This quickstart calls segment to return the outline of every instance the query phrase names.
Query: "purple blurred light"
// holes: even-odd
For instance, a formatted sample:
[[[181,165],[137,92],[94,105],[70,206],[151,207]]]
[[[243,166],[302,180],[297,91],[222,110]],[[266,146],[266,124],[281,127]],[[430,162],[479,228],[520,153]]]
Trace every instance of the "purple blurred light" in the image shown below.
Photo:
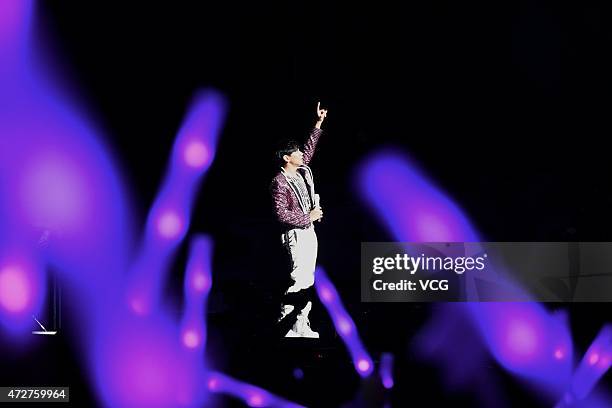
[[[608,324],[603,327],[585,354],[573,375],[570,389],[573,397],[579,400],[585,399],[591,392],[600,379],[609,369],[611,365],[612,349],[612,325]]]
[[[200,337],[196,331],[194,330],[188,330],[184,332],[183,337],[183,342],[186,347],[191,348],[196,348],[201,345]]]
[[[202,168],[208,163],[209,159],[209,155],[207,147],[203,143],[196,140],[189,143],[186,147],[184,151],[184,159],[187,165],[194,168]]]
[[[0,272],[0,304],[4,309],[10,313],[22,313],[32,301],[34,295],[32,285],[27,276],[21,268],[11,265],[3,268]]]
[[[212,276],[212,240],[208,237],[203,235],[199,235],[193,238],[186,269],[184,289],[185,297],[185,304],[184,313],[181,324],[182,330],[184,334],[183,340],[185,345],[189,348],[203,352],[206,341],[206,322],[205,318],[207,309],[207,300],[209,292],[211,288]]]
[[[396,242],[479,242],[478,235],[467,218],[456,205],[428,180],[409,158],[394,151],[388,150],[370,156],[360,168],[357,179],[360,193],[365,201],[387,226]],[[565,386],[571,374],[571,359],[563,357],[571,354],[572,344],[567,322],[548,314],[539,304],[526,302],[520,304],[470,303],[453,305],[455,309],[475,323],[475,327],[493,356],[508,370],[546,385],[549,391],[557,392]],[[431,333],[431,338],[423,341],[439,344],[440,327]],[[521,292],[509,279],[509,288]],[[562,358],[554,350],[561,348]],[[443,324],[450,325],[451,321],[441,320]]]
[[[91,207],[87,200],[88,196],[86,192],[85,182],[81,177],[78,168],[69,162],[67,157],[55,157],[49,155],[45,157],[37,157],[31,162],[25,165],[29,167],[24,175],[21,193],[21,207],[27,212],[27,216],[37,225],[46,225],[50,223],[57,227],[64,229],[80,225],[88,215],[87,210]]]
[[[185,291],[188,298],[200,299],[204,300],[211,288],[212,280],[212,239],[204,235],[198,235],[193,238],[191,245],[191,250],[188,258],[185,286]]]
[[[211,374],[207,382],[207,387],[211,392],[215,392],[219,390],[220,382],[220,381],[216,376],[212,375]]]
[[[184,405],[189,406],[198,406],[202,396],[197,384],[202,372],[201,362],[189,356],[178,343],[177,331],[173,322],[161,313],[148,317],[131,317],[118,308],[108,310],[114,321],[97,322],[105,326],[97,328],[96,345],[93,355],[94,370],[99,392],[107,406],[120,407],[160,407]]]
[[[200,272],[196,272],[193,277],[192,283],[191,283],[194,289],[198,291],[205,291],[209,289],[210,287],[210,283],[206,276],[204,276],[204,274]]]
[[[333,301],[333,296],[331,292],[326,288],[322,288],[324,289],[321,289],[320,295],[323,301],[329,302]]]
[[[432,242],[477,241],[477,235],[457,206],[440,192],[411,162],[407,157],[392,151],[383,151],[369,157],[362,165],[358,173],[358,184],[361,195],[393,233],[397,241],[410,242]]]
[[[571,355],[572,343],[565,315],[551,315],[543,309],[541,305],[532,302],[508,303],[497,303],[469,304],[468,308],[493,356],[507,369],[523,377],[534,380],[541,384],[546,385],[552,392],[559,392],[568,382],[571,375],[572,359],[563,357]]]
[[[240,399],[249,406],[255,407],[299,408],[303,406],[289,401],[274,395],[260,388],[240,381],[223,374],[216,372],[209,372],[206,381],[207,387],[210,392],[227,394]]]
[[[558,360],[560,360],[564,358],[566,354],[563,350],[562,348],[557,348],[554,353],[554,357]]]
[[[159,234],[162,238],[175,239],[180,237],[184,231],[184,224],[181,219],[177,213],[169,210],[164,212],[161,214],[157,223],[157,230]]]
[[[346,346],[352,358],[356,370],[360,376],[365,377],[369,376],[373,370],[373,363],[371,358],[366,351],[356,330],[354,330],[354,324],[351,318],[345,309],[335,288],[321,267],[317,266],[315,273],[315,286],[318,295],[331,317],[335,327]]]
[[[19,71],[12,71],[15,67],[21,65],[27,56],[26,54],[28,37],[32,12],[32,0],[4,0],[0,2],[0,71],[5,78],[1,78],[6,80],[9,74],[16,75]]]
[[[357,368],[360,373],[371,373],[372,369],[372,364],[367,359],[363,358],[362,358],[357,361]]]
[[[539,342],[540,337],[537,332],[537,328],[529,322],[524,320],[514,320],[509,322],[506,327],[506,331],[503,335],[505,342],[505,346],[509,352],[519,357],[532,358],[538,350]]]
[[[149,306],[142,297],[134,296],[133,296],[129,302],[130,309],[136,314],[139,315],[143,315],[147,314],[149,310]]]
[[[208,168],[214,159],[218,138],[227,107],[227,102],[221,94],[210,91],[205,91],[197,94],[193,103],[178,133],[173,149],[172,165],[176,172],[180,172],[186,167],[191,171],[196,170],[200,173]]]
[[[392,376],[393,368],[393,355],[390,353],[382,353],[379,370],[383,385],[385,389],[389,389],[393,388],[394,384],[393,375]]]
[[[173,258],[175,248],[179,245],[188,230],[191,211],[196,192],[208,166],[203,166],[197,171],[186,171],[185,160],[185,148],[193,149],[193,144],[203,143],[207,148],[206,164],[210,164],[214,156],[214,148],[220,132],[220,125],[225,115],[226,105],[225,99],[218,93],[210,91],[198,93],[188,112],[174,143],[171,163],[161,188],[150,211],[143,243],[133,267],[130,286],[128,290],[128,301],[132,303],[135,296],[144,304],[144,313],[150,313],[158,304],[167,270],[167,266]],[[201,150],[195,147],[196,153]]]
[[[349,335],[351,331],[352,327],[351,322],[350,323],[347,319],[342,318],[338,318],[338,331],[344,335]]]
[[[247,400],[247,404],[251,407],[262,407],[266,406],[264,395],[263,395],[257,391],[253,391],[248,395]]]
[[[39,310],[44,294],[42,268],[35,266],[39,255],[63,275],[70,289],[83,300],[74,311],[84,330],[79,335],[102,405],[116,407],[205,406],[207,395],[201,388],[205,364],[202,358],[195,358],[190,347],[202,350],[205,340],[204,305],[211,282],[209,253],[205,250],[200,267],[188,268],[185,284],[187,304],[181,328],[163,308],[157,308],[158,295],[174,249],[186,233],[196,190],[204,172],[212,163],[226,108],[225,100],[220,94],[210,91],[198,93],[180,130],[173,149],[170,169],[147,221],[147,228],[138,256],[128,256],[132,246],[128,200],[111,157],[83,113],[69,100],[47,86],[54,79],[41,76],[44,70],[23,63],[30,52],[26,38],[30,28],[32,2],[27,0],[7,0],[0,3],[0,133],[4,142],[0,154],[0,204],[2,213],[11,215],[0,219],[0,235],[8,237],[13,245],[21,236],[40,235],[40,228],[50,237],[45,254],[32,254],[25,263],[15,256],[0,259],[0,321],[10,332],[24,327],[31,329],[32,315]],[[235,386],[250,393],[252,403],[291,407],[296,405],[275,397],[256,387],[229,382],[229,392]],[[124,278],[131,262],[131,282]],[[4,252],[7,243],[1,240],[0,247]],[[126,291],[129,308],[125,307]]]
[[[302,380],[304,377],[304,373],[302,369],[300,368],[295,368],[293,371],[293,375],[296,380]]]
[[[43,284],[44,280],[44,274],[39,265],[31,261],[31,257],[20,251],[13,250],[0,257],[0,322],[12,335],[25,335],[31,330],[32,316],[40,311],[44,298]]]

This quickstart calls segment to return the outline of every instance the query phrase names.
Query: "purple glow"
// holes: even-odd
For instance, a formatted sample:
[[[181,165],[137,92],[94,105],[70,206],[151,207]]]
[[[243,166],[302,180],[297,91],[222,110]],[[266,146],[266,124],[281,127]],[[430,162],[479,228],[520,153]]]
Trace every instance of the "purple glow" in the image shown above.
[[[8,266],[0,271],[0,306],[10,313],[20,313],[24,311],[34,296],[32,286],[23,270],[18,267],[12,266]]]
[[[26,32],[29,21],[28,15],[31,7],[31,2],[26,0],[4,0],[0,9],[0,39],[3,44],[13,44],[19,41],[14,37],[18,34]]]
[[[530,302],[514,303],[502,303],[469,304],[468,308],[491,352],[505,368],[522,376],[546,384],[557,391],[567,383],[571,375],[572,359],[562,357],[571,354],[572,344],[566,320],[564,315],[555,316],[547,313],[539,304]]]
[[[13,74],[20,71],[10,71],[23,63],[26,57],[27,42],[30,26],[30,22],[32,11],[32,0],[3,0],[0,4],[0,70],[6,76]]]
[[[392,376],[393,370],[393,355],[390,353],[382,353],[381,360],[379,370],[380,375],[383,385],[385,389],[389,389],[393,388],[394,384],[393,375]]]
[[[612,325],[607,324],[603,327],[585,354],[573,375],[570,388],[572,396],[579,400],[585,399],[591,392],[600,379],[609,369],[611,365],[612,347]]]
[[[212,280],[212,240],[208,237],[204,235],[197,235],[192,242],[190,255],[187,266],[185,291],[187,295],[200,299],[210,291]]]
[[[315,273],[316,277],[315,282],[315,286],[319,297],[326,308],[333,322],[335,327],[346,346],[352,358],[356,370],[360,376],[365,377],[369,376],[373,370],[373,363],[371,358],[366,351],[356,330],[354,330],[354,323],[344,307],[335,288],[321,267],[317,266]]]
[[[210,288],[210,284],[207,278],[200,272],[196,272],[193,277],[192,283],[191,283],[194,289],[198,291],[205,291],[209,289]]]
[[[190,357],[178,343],[177,331],[173,322],[159,313],[154,317],[132,317],[119,309],[111,310],[114,321],[105,321],[103,327],[98,328],[94,359],[95,376],[97,380],[97,385],[106,405],[116,407],[157,407],[176,406],[180,403],[189,406],[196,406],[202,397],[197,385],[198,379],[202,375],[200,362]]]
[[[213,160],[226,109],[225,99],[215,91],[198,92],[178,133],[165,180],[150,210],[144,235],[136,254],[132,254],[132,239],[130,201],[112,158],[92,124],[85,120],[89,116],[48,83],[57,82],[45,74],[44,65],[24,64],[25,56],[32,53],[26,40],[30,27],[32,2],[27,0],[8,0],[0,2],[0,134],[4,142],[0,151],[0,209],[7,217],[0,218],[0,322],[7,331],[31,337],[32,315],[39,312],[44,296],[44,267],[51,264],[67,284],[68,299],[78,294],[79,305],[67,303],[77,320],[73,327],[84,328],[72,339],[81,343],[84,358],[101,405],[112,407],[207,407],[208,392],[200,386],[206,375],[206,363],[202,353],[206,338],[205,301],[211,285],[210,262],[210,242],[196,237],[185,281],[186,305],[182,323],[175,321],[165,306],[159,304],[159,294],[174,251],[188,231],[191,208],[202,176]],[[249,394],[252,405],[297,406],[247,384],[225,382],[230,394],[237,387]],[[37,244],[42,230],[48,240],[44,251]],[[24,251],[13,251],[24,243]]]
[[[185,345],[189,348],[203,352],[206,340],[206,322],[204,316],[206,316],[208,295],[211,288],[212,276],[212,241],[209,237],[202,235],[198,235],[192,241],[189,257],[187,264],[184,289],[185,297],[185,307],[181,325],[184,335],[183,339]]]
[[[565,358],[565,353],[562,348],[557,348],[554,353],[554,357],[558,360]]]
[[[175,239],[182,235],[183,230],[183,223],[178,215],[174,212],[170,211],[166,211],[160,215],[160,217],[157,223],[157,228],[158,232],[161,237],[171,239]]]
[[[130,240],[130,224],[125,192],[111,157],[92,124],[87,121],[89,115],[73,103],[52,84],[54,80],[44,70],[46,61],[31,50],[30,34],[34,8],[31,0],[7,0],[0,2],[0,130],[4,142],[0,151],[0,193],[3,203],[2,211],[11,216],[6,226],[10,235],[27,236],[35,235],[43,229],[50,231],[51,243],[47,258],[63,274],[72,274],[74,279],[80,279],[92,290],[109,276],[118,273],[119,265],[125,261],[126,241]],[[95,275],[98,267],[107,273],[100,276]]]
[[[293,375],[295,379],[300,380],[301,380],[304,378],[304,374],[303,370],[299,368],[295,368],[293,371]]]
[[[9,43],[11,44],[15,42],[14,36],[18,30],[18,29],[23,23],[23,9],[28,2],[17,0],[5,0],[0,8],[0,39],[4,45],[4,43]]]
[[[362,199],[387,226],[396,242],[479,242],[478,234],[460,208],[438,188],[422,174],[422,172],[409,158],[392,151],[387,150],[371,155],[359,168],[357,175],[357,185]],[[503,279],[501,271],[496,271],[501,275],[495,278],[495,287],[513,299],[529,300],[528,296],[508,279]],[[486,281],[487,276],[478,275],[474,272],[467,275],[465,280],[466,299],[474,300],[479,298],[474,282],[475,276]],[[479,248],[475,244],[474,249]]]
[[[210,375],[209,380],[208,378],[207,386],[209,390],[209,391],[214,392],[218,391],[220,386],[220,380],[214,375]]]
[[[203,171],[211,164],[215,154],[217,143],[225,113],[227,104],[224,98],[220,94],[209,91],[197,93],[194,103],[191,108],[179,131],[173,150],[173,164],[178,169],[182,168],[183,162],[190,167]],[[206,104],[201,102],[206,100]]]
[[[477,235],[457,206],[440,192],[431,182],[427,180],[408,158],[391,151],[387,151],[373,155],[365,161],[358,172],[359,190],[366,203],[370,205],[393,234],[397,241],[410,242],[444,242],[467,241],[477,242]]]
[[[58,158],[48,157],[38,158],[25,175],[22,193],[22,207],[28,211],[29,218],[33,220],[39,225],[45,225],[47,220],[54,220],[57,226],[67,228],[71,225],[82,222],[86,210],[89,206],[85,200],[88,196],[85,192],[84,180],[81,179],[77,168]]]
[[[44,298],[44,292],[42,286],[44,275],[39,266],[29,261],[28,257],[18,251],[0,257],[0,321],[5,329],[15,335],[25,335],[31,328],[32,316],[40,311]]]
[[[53,104],[45,105],[44,98],[31,107],[31,114],[40,118],[35,121],[28,120],[28,109],[15,115],[17,119],[25,121],[25,131],[29,135],[20,134],[12,135],[16,141],[7,149],[0,151],[0,161],[6,166],[0,175],[1,193],[5,201],[6,211],[11,214],[11,234],[33,236],[43,230],[49,231],[51,236],[48,257],[57,266],[59,271],[82,281],[84,285],[94,291],[96,286],[107,284],[126,262],[127,242],[131,236],[127,205],[118,176],[104,150],[91,133],[82,131],[84,124],[80,123],[77,115],[68,115]],[[0,133],[9,132],[3,126],[12,127],[3,121],[0,125]],[[97,267],[105,272],[96,275]]]
[[[339,318],[338,323],[338,331],[344,335],[346,336],[349,335],[352,329],[352,325],[351,322],[346,319],[343,318]]]
[[[479,242],[479,237],[467,218],[456,205],[428,180],[409,158],[392,151],[383,151],[369,157],[360,168],[357,179],[360,192],[364,200],[387,226],[395,241],[408,242]],[[567,321],[549,314],[537,303],[526,302],[522,303],[471,303],[452,305],[462,320],[469,319],[491,353],[503,367],[519,375],[534,380],[539,384],[545,384],[548,391],[559,392],[567,383],[570,376],[572,362],[570,358],[559,358],[555,350],[561,348],[563,356],[571,355],[572,344]],[[441,324],[422,341],[440,345],[438,338],[447,326],[452,326],[452,320],[440,319]],[[508,287],[515,292],[523,292],[508,280]],[[473,353],[466,350],[465,355],[477,354],[476,349]],[[431,354],[435,355],[436,348],[431,348]],[[456,370],[450,362],[449,370]],[[459,359],[445,355],[448,359]]]
[[[523,320],[515,320],[508,323],[506,332],[504,336],[505,345],[510,353],[522,357],[530,358],[534,356],[537,351],[538,345],[538,340],[539,336],[537,332],[537,328],[532,325],[528,322]]]
[[[254,392],[248,393],[250,394],[247,398],[247,404],[251,407],[262,407],[266,405],[264,395],[263,395],[256,391],[252,391]]]
[[[209,372],[207,382],[207,387],[210,392],[227,394],[240,399],[249,406],[254,407],[298,408],[302,406],[286,400],[280,397],[274,395],[260,388],[240,381],[220,373],[216,372]]]
[[[356,365],[359,372],[364,374],[367,373],[371,373],[372,369],[372,363],[366,359],[362,358],[358,360]]]
[[[209,159],[209,155],[208,150],[204,144],[196,140],[192,142],[187,145],[184,151],[184,159],[187,165],[194,168],[202,168],[208,163]]]
[[[187,330],[183,335],[183,342],[187,348],[194,348],[198,347],[201,343],[200,341],[200,337],[196,331],[194,330]]]
[[[138,315],[144,315],[148,313],[149,309],[148,310],[148,305],[143,299],[138,297],[139,296],[134,296],[129,302],[130,307],[133,312]]]
[[[331,292],[326,288],[323,288],[321,291],[320,295],[323,300],[327,302],[329,302],[333,301],[333,296]]]
[[[220,125],[225,115],[226,103],[222,96],[214,92],[202,92],[197,95],[188,112],[174,144],[170,166],[162,186],[150,211],[143,243],[133,269],[130,286],[128,290],[128,302],[132,302],[135,297],[144,305],[143,309],[145,313],[150,313],[158,304],[163,281],[167,272],[166,266],[173,260],[174,251],[185,235],[188,229],[192,205],[198,187],[208,166],[201,167],[197,172],[185,170],[184,154],[186,146],[191,146],[197,141],[208,146],[208,165],[214,156],[214,147],[220,132]]]

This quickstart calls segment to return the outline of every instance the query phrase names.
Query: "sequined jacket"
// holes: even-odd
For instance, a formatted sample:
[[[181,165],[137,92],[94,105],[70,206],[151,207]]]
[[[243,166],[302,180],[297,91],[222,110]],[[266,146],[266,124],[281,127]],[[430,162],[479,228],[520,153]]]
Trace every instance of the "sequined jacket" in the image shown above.
[[[285,229],[298,228],[308,228],[311,224],[309,213],[304,212],[299,203],[297,195],[290,185],[283,173],[279,172],[273,179],[270,187],[274,204],[274,208],[277,219]],[[304,147],[303,154],[304,167],[297,170],[302,171],[309,191],[314,193],[314,184],[312,180],[312,174],[307,165],[312,158],[319,138],[322,133],[322,129],[313,128]],[[314,202],[314,197],[311,197],[311,202]]]

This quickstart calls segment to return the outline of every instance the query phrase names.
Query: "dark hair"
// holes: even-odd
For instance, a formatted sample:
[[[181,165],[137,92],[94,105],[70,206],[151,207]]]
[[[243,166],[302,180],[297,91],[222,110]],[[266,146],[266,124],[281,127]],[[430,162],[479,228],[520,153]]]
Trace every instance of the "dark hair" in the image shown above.
[[[290,155],[294,152],[300,149],[300,144],[293,140],[289,140],[279,143],[275,156],[280,165],[286,164],[283,158],[285,155]]]

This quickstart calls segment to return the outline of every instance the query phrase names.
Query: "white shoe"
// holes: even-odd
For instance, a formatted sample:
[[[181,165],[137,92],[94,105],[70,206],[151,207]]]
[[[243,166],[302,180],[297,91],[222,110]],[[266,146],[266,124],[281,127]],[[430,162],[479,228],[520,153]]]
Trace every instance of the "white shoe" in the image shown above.
[[[308,317],[308,315],[312,307],[312,302],[309,301],[307,304],[297,317],[297,320],[292,329],[289,330],[285,336],[285,337],[298,338],[319,338],[319,333],[314,331],[310,327],[310,323]],[[279,321],[292,311],[295,308],[291,305],[285,305],[281,319]]]
[[[306,318],[306,320],[302,325],[301,331],[300,333],[301,337],[310,338],[314,338],[318,339],[319,337],[319,333],[314,331],[310,328],[310,324],[308,320]]]
[[[290,329],[285,336],[287,338],[296,338],[301,337],[297,332],[292,329]]]
[[[288,338],[313,338],[318,339],[319,337],[319,333],[314,331],[313,331],[308,325],[306,330],[302,330],[301,334],[291,328],[284,337]]]
[[[310,323],[307,317],[302,316],[298,316],[295,324],[293,328],[289,330],[285,337],[290,337],[313,338],[319,338],[319,333],[314,331],[310,327]]]

